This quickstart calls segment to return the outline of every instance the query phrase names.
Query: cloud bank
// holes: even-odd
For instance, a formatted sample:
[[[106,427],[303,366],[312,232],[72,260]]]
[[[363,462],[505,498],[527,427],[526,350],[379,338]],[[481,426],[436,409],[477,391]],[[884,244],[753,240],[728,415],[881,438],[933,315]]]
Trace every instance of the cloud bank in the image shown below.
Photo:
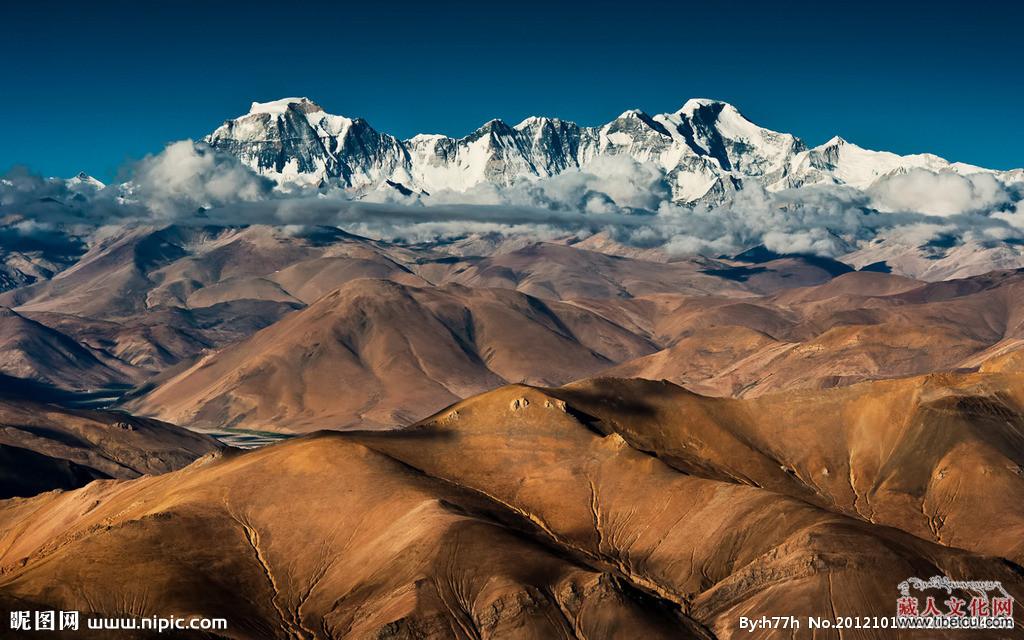
[[[103,188],[36,176],[20,169],[0,179],[0,216],[7,216],[9,228],[0,243],[33,237],[72,225],[99,225],[124,222],[313,225],[338,226],[350,232],[386,240],[423,242],[481,233],[528,234],[540,239],[604,232],[618,242],[642,248],[659,248],[671,255],[730,254],[761,244],[778,253],[805,253],[837,257],[884,235],[922,244],[941,237],[997,242],[1024,237],[1024,184],[1004,184],[990,174],[963,175],[916,170],[882,178],[866,191],[835,185],[816,185],[770,193],[751,181],[719,205],[690,207],[671,203],[668,179],[658,168],[622,156],[600,158],[585,167],[540,180],[524,180],[506,188],[483,184],[464,192],[439,192],[426,196],[408,195],[387,186],[355,198],[336,185],[307,190],[282,191],[231,156],[189,140],[174,143],[128,168],[129,181]]]
[[[921,169],[915,169],[906,173],[885,178],[868,189],[874,204],[881,211],[907,211],[939,216],[948,216],[997,210],[1011,203],[1011,195],[1001,182],[990,174],[979,173],[966,176],[954,173],[935,173]]]

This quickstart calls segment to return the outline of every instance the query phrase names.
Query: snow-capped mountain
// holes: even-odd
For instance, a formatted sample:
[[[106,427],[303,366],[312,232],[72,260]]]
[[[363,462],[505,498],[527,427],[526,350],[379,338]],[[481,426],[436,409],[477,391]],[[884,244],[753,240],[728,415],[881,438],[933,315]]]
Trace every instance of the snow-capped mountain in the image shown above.
[[[67,187],[73,189],[80,188],[84,188],[96,190],[103,189],[106,185],[99,180],[84,172],[79,172],[77,175],[64,181]]]
[[[388,186],[404,192],[463,191],[485,182],[505,187],[519,180],[545,177],[583,166],[600,156],[621,155],[658,166],[665,174],[676,202],[717,201],[752,180],[771,190],[817,184],[844,184],[863,189],[882,177],[917,168],[966,174],[990,171],[982,168],[948,161],[930,154],[901,155],[864,149],[837,137],[813,149],[791,134],[775,132],[750,122],[734,106],[716,100],[692,99],[676,112],[652,116],[635,109],[600,127],[587,127],[554,118],[532,117],[512,126],[500,120],[492,120],[468,136],[418,135],[404,141],[375,130],[364,119],[330,115],[308,98],[288,98],[266,103],[253,103],[248,114],[224,123],[205,139],[211,146],[234,155],[246,165],[281,184],[316,185],[333,180],[356,192]],[[992,173],[1007,179],[1020,178],[1019,172]]]

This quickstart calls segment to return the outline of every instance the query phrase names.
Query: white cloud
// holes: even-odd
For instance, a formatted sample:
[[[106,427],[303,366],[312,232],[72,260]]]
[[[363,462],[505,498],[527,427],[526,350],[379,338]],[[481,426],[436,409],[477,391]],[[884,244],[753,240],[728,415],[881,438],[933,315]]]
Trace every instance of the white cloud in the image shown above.
[[[131,192],[132,198],[137,199],[158,215],[172,217],[184,211],[191,212],[199,207],[210,208],[241,202],[253,202],[271,197],[273,185],[271,181],[256,174],[232,156],[217,151],[203,143],[184,140],[169,144],[161,153],[145,157],[134,168]]]
[[[650,164],[639,163],[625,156],[602,157],[586,166],[540,180],[523,180],[505,188],[484,184],[461,193],[441,191],[422,198],[384,187],[355,200],[340,189],[280,191],[235,159],[204,144],[186,140],[170,144],[164,150],[137,163],[127,186],[112,186],[85,197],[68,189],[62,180],[47,180],[21,170],[0,179],[0,215],[12,212],[46,224],[117,223],[128,220],[198,221],[197,208],[207,209],[202,222],[233,224],[331,225],[374,238],[420,241],[476,234],[521,234],[541,239],[606,232],[616,241],[640,247],[659,247],[672,255],[735,253],[760,243],[779,253],[810,253],[838,257],[881,236],[922,244],[941,235],[957,238],[978,237],[1002,240],[1024,236],[1023,185],[1005,186],[987,173],[968,176],[919,170],[884,178],[867,191],[836,185],[812,186],[770,193],[752,181],[719,206],[683,206],[670,203],[670,190],[662,172]]]
[[[882,211],[905,211],[940,216],[946,216],[991,210],[1010,203],[1010,195],[1002,183],[990,174],[980,173],[966,176],[951,172],[936,173],[920,169],[914,169],[906,173],[883,178],[870,187],[869,192],[875,207]]]
[[[632,209],[654,210],[671,195],[663,173],[654,164],[640,163],[626,156],[603,156],[579,169],[572,168],[553,176],[538,180],[521,180],[508,187],[500,188],[490,184],[477,185],[464,192],[440,191],[434,193],[426,200],[433,205],[453,204],[508,205],[539,207],[557,210],[571,210],[594,213],[609,213]]]

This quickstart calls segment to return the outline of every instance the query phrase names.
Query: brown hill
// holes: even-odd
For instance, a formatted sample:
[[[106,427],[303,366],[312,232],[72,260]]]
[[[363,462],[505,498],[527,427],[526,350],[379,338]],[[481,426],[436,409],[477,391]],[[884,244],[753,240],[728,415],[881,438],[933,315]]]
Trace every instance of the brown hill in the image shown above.
[[[63,333],[25,317],[11,309],[0,307],[0,373],[13,377],[33,380],[69,389],[97,389],[126,383],[132,380],[132,369],[113,358],[105,358],[105,353],[90,348],[76,341]]]
[[[78,341],[107,367],[120,371],[119,382],[139,383],[210,350],[238,341],[349,281],[364,277],[378,277],[416,285],[427,284],[401,263],[432,255],[428,252],[415,256],[400,248],[359,237],[332,228],[240,227],[174,225],[166,227],[129,226],[95,234],[87,251],[75,263],[49,279],[0,294],[0,302],[15,307],[20,314]],[[70,388],[96,384],[93,380],[111,377],[96,364],[73,371],[53,368],[48,381]],[[0,348],[0,359],[10,350]]]
[[[234,300],[196,309],[166,308],[153,309],[132,318],[111,321],[53,312],[25,312],[25,316],[56,330],[131,370],[133,379],[144,380],[207,351],[247,338],[260,329],[272,324],[301,305],[260,300]]]
[[[716,265],[700,259],[673,263],[655,262],[603,254],[574,247],[547,243],[535,243],[511,252],[451,263],[449,271],[439,279],[436,275],[431,281],[460,284],[472,287],[503,288],[513,289],[542,298],[565,300],[588,298],[623,298],[662,293],[684,293],[695,294],[728,293],[748,295],[748,288],[733,278],[705,271]]]
[[[573,245],[535,243],[510,251],[454,262],[446,274],[429,278],[433,281],[456,282],[470,286],[511,288],[540,297],[567,300],[635,297],[666,293],[694,295],[726,295],[739,296],[771,293],[796,287],[804,287],[824,283],[839,275],[853,271],[850,267],[834,260],[804,256],[777,256],[757,263],[697,257],[668,261],[642,251],[626,256],[588,250],[587,247],[607,248],[602,242],[583,242]]]
[[[1024,273],[1002,272],[963,280],[924,285],[890,274],[858,273],[843,274],[823,285],[789,290],[753,299],[738,300],[721,297],[660,298],[653,307],[652,340],[667,345],[665,350],[609,369],[607,375],[672,380],[699,392],[717,395],[755,396],[783,390],[823,388],[846,385],[865,380],[915,375],[929,372],[977,368],[989,353],[997,352],[1024,335]],[[608,304],[595,305],[587,301],[584,306],[602,312]]]
[[[222,448],[216,440],[169,424],[114,412],[68,409],[51,404],[26,400],[14,395],[4,395],[0,389],[0,497],[33,495],[42,491],[76,488],[98,478],[134,478],[144,474],[157,474],[181,468],[201,456]]]
[[[184,246],[191,240],[210,235],[209,229],[176,227],[158,228],[132,226],[118,229],[109,234],[101,236],[76,263],[47,280],[0,294],[0,303],[27,311],[53,311],[97,318],[113,318],[127,316],[144,311],[146,295],[152,285],[148,273],[187,254]]]
[[[411,430],[387,434],[357,434],[354,438],[434,477],[474,489],[524,515],[566,545],[610,559],[637,584],[657,585],[663,597],[688,602],[698,619],[722,637],[733,637],[738,614],[760,615],[760,607],[773,607],[785,614],[802,610],[862,612],[882,609],[868,601],[900,581],[899,574],[923,569],[893,557],[872,556],[859,533],[886,538],[885,547],[922,551],[921,538],[932,538],[951,546],[970,542],[1002,557],[1020,557],[1020,519],[1014,516],[1023,484],[1018,474],[1022,448],[1015,423],[998,434],[975,436],[999,425],[999,418],[979,425],[970,409],[950,419],[939,396],[960,397],[972,379],[952,381],[953,389],[928,389],[928,381],[917,381],[932,402],[902,429],[891,427],[886,409],[872,406],[872,389],[861,389],[861,398],[846,405],[852,425],[829,431],[834,412],[845,409],[837,398],[824,393],[817,411],[798,401],[773,407],[758,401],[704,399],[663,383],[599,380],[552,391],[512,386],[457,404]],[[826,490],[789,489],[794,480],[806,483],[822,449],[841,456],[836,431],[850,430],[858,445],[872,446],[872,430],[889,436],[878,449],[896,448],[892,459],[876,459],[871,449],[847,451],[847,476],[839,479],[842,463],[829,477],[854,484],[850,500],[833,500]],[[743,424],[715,423],[704,417],[725,403],[749,420]],[[918,536],[897,535],[883,525],[916,512]],[[988,511],[978,512],[976,505],[990,479],[997,488]],[[801,428],[789,428],[791,418],[814,411]],[[914,504],[912,494],[925,482],[924,507]],[[863,508],[877,510],[861,516],[854,505],[859,490]],[[1008,451],[993,450],[989,438],[1002,439]],[[993,537],[991,523],[1008,529]],[[504,445],[510,432],[517,434],[513,446]],[[938,530],[933,536],[924,523],[929,520]],[[941,570],[963,575],[964,568]],[[1020,576],[1010,579],[1021,588]],[[678,473],[661,475],[669,467]]]
[[[862,383],[838,389],[773,394],[751,399],[707,398],[668,383],[639,380],[601,379],[573,384],[549,392],[587,416],[587,424],[603,432],[617,433],[638,450],[653,452],[672,467],[689,474],[770,489],[870,523],[896,527],[926,540],[1024,562],[1024,515],[1018,506],[1024,498],[1024,376],[1016,374],[933,374],[920,377]]]
[[[309,288],[326,287],[328,292],[353,278],[371,273],[379,277],[394,275],[401,280],[420,281],[393,258],[404,254],[402,250],[327,227],[296,230],[259,225],[240,227],[173,225],[165,227],[131,226],[115,229],[108,235],[100,235],[76,263],[49,280],[1,294],[0,302],[26,312],[55,312],[99,319],[122,321],[160,307],[208,307],[214,304],[244,299],[293,303],[310,298]],[[333,263],[351,261],[347,270]]]
[[[560,384],[599,372],[614,363],[654,351],[652,343],[593,313],[565,303],[549,302],[508,290],[469,289],[460,286],[412,287],[385,280],[358,279],[242,342],[214,353],[170,378],[131,406],[133,410],[181,424],[216,427],[235,426],[281,431],[406,424],[466,396],[512,381],[539,384]]]
[[[831,388],[868,380],[979,368],[1024,338],[1024,274],[1001,272],[929,285],[886,273],[854,272],[834,261],[806,256],[780,256],[762,249],[731,259],[644,260],[589,251],[579,246],[604,247],[604,241],[575,245],[527,242],[522,238],[472,239],[411,247],[375,241],[329,228],[178,226],[128,227],[95,234],[82,258],[51,279],[0,294],[0,301],[17,307],[0,321],[0,371],[73,390],[133,385],[158,392],[136,405],[153,415],[215,427],[227,425],[294,430],[348,426],[364,418],[372,426],[399,426],[460,398],[509,382],[557,384],[596,374],[669,380],[708,395],[750,397],[786,390]],[[370,278],[418,291],[418,299],[468,296],[465,291],[515,290],[548,309],[485,315],[472,322],[457,317],[468,302],[456,303],[443,319],[399,304],[379,305],[365,319],[341,299],[317,323],[335,323],[357,343],[354,352],[323,329],[290,330],[306,321],[288,320],[275,331],[273,345],[248,338],[335,290]],[[543,316],[557,307],[557,320],[521,322],[518,315]],[[373,354],[358,351],[369,334],[377,335]],[[319,363],[317,373],[308,373],[301,352]],[[412,334],[419,336],[415,350],[404,344]],[[568,314],[587,327],[561,321]]]
[[[175,422],[208,426],[230,425],[289,431],[347,427],[361,421],[381,427],[402,425],[444,405],[507,382],[553,385],[597,374],[672,381],[707,395],[751,397],[787,390],[832,388],[869,380],[975,368],[1024,339],[1024,275],[1015,273],[977,277],[966,281],[923,285],[888,273],[847,273],[818,286],[788,289],[771,295],[658,293],[634,297],[575,299],[571,303],[549,302],[503,289],[472,289],[460,286],[405,286],[386,280],[355,280],[322,301],[243,342],[211,354],[196,365],[164,378],[155,390],[130,408]]]
[[[899,582],[914,576],[945,575],[999,580],[1017,598],[1024,594],[1024,578],[1002,559],[959,550],[875,522],[819,498],[840,490],[823,481],[820,494],[800,488],[806,464],[828,463],[834,432],[809,441],[811,453],[770,457],[759,439],[785,427],[783,409],[758,405],[750,426],[727,423],[741,406],[764,402],[703,399],[667,385],[601,380],[551,391],[516,384],[459,403],[408,430],[385,432],[321,433],[253,451],[203,459],[180,471],[131,481],[98,482],[76,491],[0,503],[0,601],[10,609],[61,608],[108,616],[195,615],[229,618],[228,638],[499,638],[776,637],[773,632],[739,630],[740,615],[892,616]],[[875,465],[870,451],[852,455],[855,487],[913,477],[927,462],[909,469]],[[936,410],[922,414],[923,430],[963,437],[965,426]],[[856,427],[885,435],[888,414],[867,406]],[[842,633],[851,638],[912,638],[915,632],[865,630]],[[840,638],[836,631],[815,633],[805,628],[786,637]],[[942,504],[952,514],[968,496],[953,494]],[[966,637],[962,631],[935,631],[929,637]],[[976,379],[950,380],[959,394]],[[968,439],[964,452],[981,452],[979,441]],[[883,507],[873,494],[858,507]],[[690,418],[711,429],[689,429]],[[735,405],[718,416],[713,407]],[[736,454],[722,457],[720,444]]]
[[[534,638],[557,637],[575,632],[591,637],[702,637],[687,621],[604,572],[590,568],[532,538],[481,497],[422,475],[387,457],[335,437],[306,438],[236,456],[203,460],[180,472],[131,482],[94,484],[80,491],[0,504],[0,540],[4,541],[0,601],[10,606],[75,606],[84,612],[139,616],[197,614],[230,619],[224,638],[282,638],[401,637],[439,638],[488,636]]]

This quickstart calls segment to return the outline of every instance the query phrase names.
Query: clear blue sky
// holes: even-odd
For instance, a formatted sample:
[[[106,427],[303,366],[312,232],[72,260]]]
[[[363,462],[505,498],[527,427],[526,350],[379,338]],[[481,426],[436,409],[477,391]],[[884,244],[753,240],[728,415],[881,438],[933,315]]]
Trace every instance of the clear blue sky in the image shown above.
[[[689,97],[713,97],[731,102],[758,124],[794,133],[815,145],[837,133],[863,146],[906,153],[928,151],[953,159],[998,168],[1024,166],[1024,66],[1021,51],[1023,9],[1016,3],[862,2],[612,2],[414,3],[404,1],[350,3],[286,2],[60,2],[6,2],[0,24],[0,47],[5,65],[0,88],[0,171],[19,163],[48,175],[70,175],[82,169],[109,180],[126,161],[160,149],[166,141],[204,135],[226,119],[246,112],[251,101],[306,94],[334,113],[365,117],[374,127],[404,137],[421,131],[463,135],[494,116],[514,122],[530,114],[554,115],[591,125],[607,121],[629,107],[655,112],[675,110]]]

